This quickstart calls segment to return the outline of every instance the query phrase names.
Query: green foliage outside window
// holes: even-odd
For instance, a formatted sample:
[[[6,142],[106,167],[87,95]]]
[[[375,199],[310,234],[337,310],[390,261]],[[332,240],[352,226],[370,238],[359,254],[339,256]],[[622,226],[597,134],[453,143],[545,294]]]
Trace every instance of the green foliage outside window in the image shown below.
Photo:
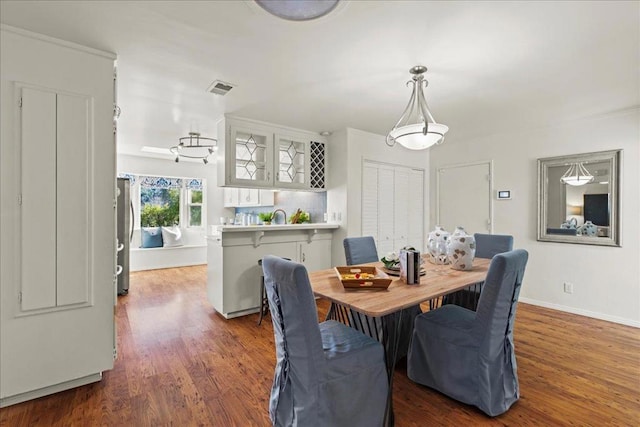
[[[201,218],[202,214],[202,210],[201,206],[190,206],[190,226],[200,226],[202,225]]]
[[[203,197],[203,192],[200,190],[191,190],[191,203],[202,203]]]
[[[141,209],[141,226],[144,227],[172,226],[178,224],[180,219],[180,189],[163,189],[145,188],[141,190],[142,211]]]

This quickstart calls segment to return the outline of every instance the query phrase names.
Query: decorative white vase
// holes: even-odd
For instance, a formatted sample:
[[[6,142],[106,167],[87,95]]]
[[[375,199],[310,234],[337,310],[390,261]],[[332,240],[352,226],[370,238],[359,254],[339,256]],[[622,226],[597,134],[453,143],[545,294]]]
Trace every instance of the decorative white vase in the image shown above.
[[[475,256],[475,250],[476,248],[474,236],[467,234],[463,227],[456,227],[454,233],[450,236],[447,248],[447,255],[452,268],[458,270],[471,270],[473,265],[473,260]]]
[[[590,221],[586,221],[579,229],[580,233],[584,236],[596,236],[597,234],[598,227]]]
[[[429,261],[434,264],[448,264],[449,260],[447,256],[447,247],[450,237],[450,233],[440,226],[436,226],[435,229],[428,234],[428,241],[427,245]]]

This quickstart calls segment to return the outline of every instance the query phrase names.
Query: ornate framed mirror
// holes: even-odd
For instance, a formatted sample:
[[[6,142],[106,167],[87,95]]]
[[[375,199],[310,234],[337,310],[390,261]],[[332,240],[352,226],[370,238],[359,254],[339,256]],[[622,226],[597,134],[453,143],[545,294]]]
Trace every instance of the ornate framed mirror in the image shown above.
[[[537,240],[541,241],[608,246],[620,246],[620,220],[619,215],[620,193],[619,195],[622,155],[622,150],[606,151],[538,159],[538,221]]]

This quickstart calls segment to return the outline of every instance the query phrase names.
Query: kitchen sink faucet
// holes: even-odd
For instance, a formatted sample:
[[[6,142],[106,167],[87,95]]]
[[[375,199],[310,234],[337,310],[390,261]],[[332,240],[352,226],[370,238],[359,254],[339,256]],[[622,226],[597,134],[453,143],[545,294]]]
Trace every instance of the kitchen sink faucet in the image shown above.
[[[283,216],[283,224],[285,224],[287,223],[287,219],[286,212],[282,209],[275,209],[273,213],[272,222],[275,223],[276,213],[281,212],[282,212]]]

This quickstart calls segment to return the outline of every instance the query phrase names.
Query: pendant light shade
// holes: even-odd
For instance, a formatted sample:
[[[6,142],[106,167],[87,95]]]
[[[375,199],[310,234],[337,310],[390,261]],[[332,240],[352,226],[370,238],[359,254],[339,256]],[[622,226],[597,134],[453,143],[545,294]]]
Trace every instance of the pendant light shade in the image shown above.
[[[580,186],[591,182],[595,179],[588,171],[584,166],[583,163],[573,163],[565,173],[560,179],[562,183],[574,186]]]
[[[416,150],[426,149],[434,145],[443,143],[449,127],[443,124],[436,123],[428,107],[423,91],[423,84],[425,88],[429,84],[424,78],[424,74],[428,69],[423,66],[415,66],[409,70],[413,77],[406,85],[412,84],[413,88],[412,93],[408,104],[399,120],[387,136],[387,145],[392,146],[397,143],[409,149]]]

